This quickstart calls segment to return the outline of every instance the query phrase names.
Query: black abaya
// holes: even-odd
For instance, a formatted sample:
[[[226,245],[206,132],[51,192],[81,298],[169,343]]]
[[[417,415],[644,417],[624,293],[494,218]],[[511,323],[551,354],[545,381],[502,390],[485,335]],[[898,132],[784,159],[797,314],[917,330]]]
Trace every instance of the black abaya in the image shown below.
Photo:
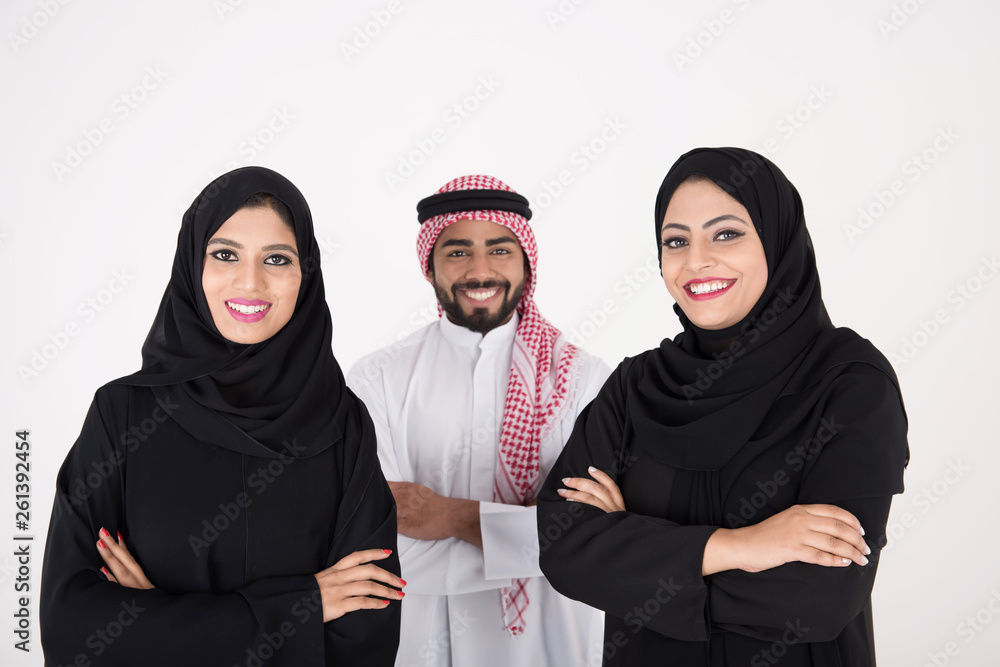
[[[332,329],[309,210],[300,192],[285,178],[269,170],[253,167],[230,172],[206,187],[184,216],[171,277],[143,350],[142,370],[98,389],[80,435],[59,472],[44,561],[40,607],[41,638],[47,664],[256,666],[321,667],[346,664],[392,665],[398,643],[400,606],[351,612],[325,624],[316,574],[353,552],[373,548],[392,549],[392,556],[375,564],[397,574],[395,504],[378,464],[373,426],[364,405],[349,391],[330,347]],[[201,287],[203,258],[211,235],[254,193],[269,193],[289,207],[303,275],[293,316],[281,330],[263,342],[248,345],[232,344],[218,333]],[[125,588],[104,578],[96,543],[100,527],[119,532],[155,590]]]
[[[831,382],[824,400],[811,406],[794,393],[776,401],[761,431],[772,431],[771,445],[749,457],[737,456],[718,470],[689,470],[656,460],[635,445],[635,434],[626,417],[642,377],[643,354],[621,364],[589,407],[581,415],[563,453],[551,471],[538,501],[541,568],[556,591],[605,611],[605,665],[768,665],[767,655],[783,658],[780,664],[803,666],[874,665],[874,652],[870,598],[892,494],[902,491],[901,473],[906,444],[906,422],[895,385],[879,369],[857,363]],[[795,504],[831,503],[855,514],[867,532],[865,539],[872,550],[868,565],[831,568],[797,562],[756,573],[733,570],[702,577],[704,547],[714,530],[756,524]],[[587,477],[588,465],[608,472],[622,490],[626,512],[606,513],[588,505],[563,501],[556,493],[564,477]],[[896,480],[876,496],[869,483],[883,479]],[[799,425],[790,431],[782,426],[793,415]]]
[[[903,491],[902,476],[908,457],[905,414],[894,372],[881,354],[852,330],[833,328],[822,301],[818,273],[798,194],[777,167],[759,155],[740,149],[698,149],[681,157],[663,180],[656,207],[656,242],[671,195],[688,176],[708,178],[746,207],[765,251],[769,279],[759,300],[739,324],[714,332],[697,327],[675,306],[685,331],[654,349],[624,361],[576,423],[574,431],[539,494],[538,511],[541,568],[557,591],[606,611],[605,665],[792,665],[874,665],[875,657],[870,598],[892,495]],[[794,561],[756,574],[733,569],[702,577],[705,544],[716,529],[754,525],[796,504],[833,504],[854,514],[868,532],[869,564],[831,568]],[[591,465],[608,472],[622,490],[626,511],[607,513],[589,505],[565,501],[556,493],[565,477],[587,477]]]
[[[394,556],[376,564],[398,573],[394,503],[380,471],[374,449],[356,435],[370,417],[359,401],[347,421],[348,447],[331,447],[310,458],[258,458],[196,440],[164,412],[181,409],[169,401],[159,402],[148,388],[111,385],[98,390],[80,435],[60,471],[45,556],[41,608],[42,638],[47,665],[74,665],[81,655],[93,665],[142,665],[150,667],[260,665],[314,666],[354,664],[393,665],[399,626],[398,602],[385,609],[355,611],[324,625],[315,573],[360,549],[391,548]],[[156,590],[126,589],[105,579],[95,545],[100,527],[120,533]]]

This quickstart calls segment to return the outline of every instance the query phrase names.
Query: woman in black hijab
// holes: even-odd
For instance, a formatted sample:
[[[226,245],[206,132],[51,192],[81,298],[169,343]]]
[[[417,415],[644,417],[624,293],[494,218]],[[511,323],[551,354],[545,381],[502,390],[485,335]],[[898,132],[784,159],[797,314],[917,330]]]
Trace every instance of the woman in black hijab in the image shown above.
[[[395,506],[377,460],[373,426],[364,406],[347,388],[331,347],[332,326],[309,209],[300,191],[279,173],[251,166],[231,172],[210,183],[184,215],[170,280],[143,349],[142,370],[99,388],[78,438],[59,472],[44,561],[40,615],[46,663],[166,666],[392,664],[398,642],[400,580],[396,544]]]
[[[680,158],[665,177],[656,201],[656,240],[661,249],[661,272],[684,329],[675,339],[621,363],[579,421],[538,498],[541,568],[557,591],[606,611],[604,665],[874,665],[871,595],[892,494],[903,492],[903,470],[907,462],[906,420],[896,377],[883,355],[852,330],[832,326],[822,301],[814,254],[798,193],[774,164],[749,150],[724,148],[693,150]]]

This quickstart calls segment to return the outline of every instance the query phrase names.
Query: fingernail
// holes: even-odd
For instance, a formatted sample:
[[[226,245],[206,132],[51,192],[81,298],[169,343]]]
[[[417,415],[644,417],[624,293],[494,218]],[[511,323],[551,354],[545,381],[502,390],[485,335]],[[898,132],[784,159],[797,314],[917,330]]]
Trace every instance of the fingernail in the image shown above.
[[[591,466],[589,467],[588,468],[588,472],[592,473],[596,471],[596,468],[592,466]]]
[[[869,555],[871,554],[871,550],[869,546],[866,545],[865,551],[865,555]]]
[[[865,557],[863,555],[862,560],[863,564],[866,565],[869,563],[869,560]]]
[[[397,591],[397,593],[400,598],[405,597],[405,593],[402,591]]]
[[[102,572],[107,575],[110,576],[110,572],[108,571],[106,567],[102,566],[101,569]]]
[[[383,604],[387,606],[389,603],[389,601],[387,600],[383,600]]]
[[[863,526],[860,529],[860,533],[863,537],[866,534],[864,529]]]
[[[557,491],[558,494],[563,495],[568,492],[568,491],[569,490],[560,488]]]
[[[391,550],[387,549],[382,549],[382,552],[387,555],[391,554],[392,552]]]
[[[123,538],[121,533],[119,532],[121,531],[116,531],[117,533],[119,543],[121,543],[123,542]]]
[[[568,485],[566,486],[570,485],[571,478],[564,478],[561,480],[563,484]]]
[[[842,561],[844,565],[848,564],[852,562],[850,559],[846,558],[842,558]]]
[[[407,583],[404,579],[400,578],[399,581],[400,581],[402,586],[406,586],[407,584]]]
[[[100,530],[100,534],[105,537],[110,537],[110,533],[104,528],[102,527]]]
[[[98,543],[98,544],[101,549],[105,549],[108,548],[104,545],[103,540],[99,540]]]

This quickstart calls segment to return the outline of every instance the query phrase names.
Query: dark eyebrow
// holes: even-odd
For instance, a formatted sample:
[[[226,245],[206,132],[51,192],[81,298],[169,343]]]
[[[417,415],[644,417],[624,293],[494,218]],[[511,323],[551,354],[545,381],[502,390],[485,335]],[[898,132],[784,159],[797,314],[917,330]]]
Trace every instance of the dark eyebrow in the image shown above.
[[[283,250],[289,252],[297,257],[298,257],[298,254],[294,248],[286,244],[275,244],[271,245],[265,246],[261,249],[267,252],[278,250]]]
[[[209,240],[207,245],[219,244],[228,245],[234,247],[238,249],[243,249],[243,245],[235,241],[229,239],[221,238],[214,238]]]
[[[705,229],[720,222],[731,220],[739,222],[745,225],[749,226],[747,222],[737,216],[726,214],[714,218],[702,224],[701,227]],[[663,225],[662,229],[675,228],[690,232],[691,230],[689,226],[678,223],[668,223]]]
[[[450,239],[443,242],[440,246],[443,248],[451,246],[472,247],[474,245],[473,241],[466,239]],[[499,238],[488,239],[484,242],[487,247],[491,247],[510,242],[516,242],[516,239],[511,237],[497,237]]]
[[[745,225],[748,225],[748,223],[742,219],[736,216],[728,214],[725,214],[712,219],[702,224],[702,228],[705,229],[717,223],[728,220],[731,220],[739,222]]]
[[[684,225],[677,223],[668,223],[662,226],[662,230],[665,230],[669,228],[675,228],[690,232],[690,226]]]

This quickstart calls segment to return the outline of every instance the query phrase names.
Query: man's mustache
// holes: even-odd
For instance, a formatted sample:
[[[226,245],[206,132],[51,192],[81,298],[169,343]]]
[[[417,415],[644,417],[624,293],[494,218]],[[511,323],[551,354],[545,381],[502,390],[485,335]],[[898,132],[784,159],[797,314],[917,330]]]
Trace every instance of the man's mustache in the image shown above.
[[[486,281],[469,281],[462,283],[454,283],[451,288],[453,295],[457,297],[458,290],[477,290],[495,288],[501,288],[509,292],[511,285],[510,281],[488,280]]]

